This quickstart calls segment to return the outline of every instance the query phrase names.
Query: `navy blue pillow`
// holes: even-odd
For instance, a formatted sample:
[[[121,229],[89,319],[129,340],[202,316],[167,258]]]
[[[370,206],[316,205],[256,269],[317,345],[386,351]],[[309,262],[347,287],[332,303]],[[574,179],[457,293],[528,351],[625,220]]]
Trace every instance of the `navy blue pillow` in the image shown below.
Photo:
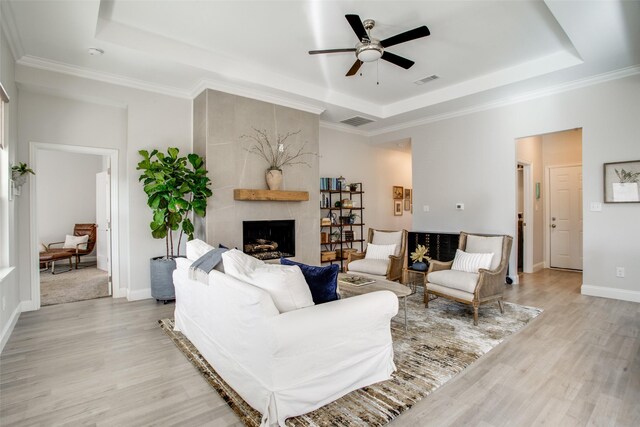
[[[339,299],[337,292],[337,279],[339,271],[339,265],[333,264],[325,267],[313,266],[295,262],[281,257],[280,262],[283,265],[298,265],[310,289],[314,303],[319,304]]]

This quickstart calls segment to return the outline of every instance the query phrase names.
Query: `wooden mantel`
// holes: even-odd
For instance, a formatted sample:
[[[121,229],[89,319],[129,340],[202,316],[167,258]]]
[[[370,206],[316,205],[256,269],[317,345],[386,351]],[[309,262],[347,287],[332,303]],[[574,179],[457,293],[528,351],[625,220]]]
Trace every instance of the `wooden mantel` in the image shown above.
[[[274,190],[252,189],[234,189],[234,200],[251,201],[309,201],[309,193],[306,191],[286,191]]]

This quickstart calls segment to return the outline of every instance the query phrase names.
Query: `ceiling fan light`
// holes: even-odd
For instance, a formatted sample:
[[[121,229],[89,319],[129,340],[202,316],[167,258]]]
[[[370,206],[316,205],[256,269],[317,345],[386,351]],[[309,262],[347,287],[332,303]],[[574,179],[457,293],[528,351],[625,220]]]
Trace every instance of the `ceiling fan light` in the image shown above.
[[[382,55],[382,51],[378,49],[374,46],[368,46],[360,49],[357,54],[358,59],[363,62],[372,62],[380,59]]]

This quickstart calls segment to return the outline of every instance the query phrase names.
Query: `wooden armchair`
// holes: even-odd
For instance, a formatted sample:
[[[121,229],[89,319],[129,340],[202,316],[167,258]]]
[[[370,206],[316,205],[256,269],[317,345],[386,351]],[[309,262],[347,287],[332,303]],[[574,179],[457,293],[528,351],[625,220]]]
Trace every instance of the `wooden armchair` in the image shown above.
[[[502,302],[508,264],[513,238],[507,235],[493,235],[471,234],[461,231],[458,249],[470,253],[493,253],[490,269],[480,268],[477,273],[452,270],[453,261],[445,262],[434,260],[430,261],[425,287],[424,298],[425,307],[428,307],[429,298],[428,293],[451,299],[463,303],[472,305],[474,310],[474,325],[478,325],[478,313],[479,305],[485,303],[497,300],[502,313],[504,309]]]
[[[82,236],[86,235],[89,236],[85,248],[81,248],[86,244],[78,244],[73,248],[53,248],[52,245],[64,245],[65,241],[59,242],[54,242],[47,245],[47,253],[66,252],[71,252],[75,258],[75,269],[78,269],[78,266],[81,256],[87,255],[94,251],[97,238],[97,224],[75,224],[73,235],[76,236]]]
[[[348,255],[346,267],[346,271],[354,273],[361,273],[370,276],[380,276],[390,281],[399,281],[402,277],[402,271],[405,261],[407,242],[407,230],[402,230],[398,231],[378,230],[370,228],[369,230],[367,242],[376,245],[384,245],[395,244],[396,248],[394,254],[383,260],[369,259],[366,256],[367,251],[360,253],[353,252]]]

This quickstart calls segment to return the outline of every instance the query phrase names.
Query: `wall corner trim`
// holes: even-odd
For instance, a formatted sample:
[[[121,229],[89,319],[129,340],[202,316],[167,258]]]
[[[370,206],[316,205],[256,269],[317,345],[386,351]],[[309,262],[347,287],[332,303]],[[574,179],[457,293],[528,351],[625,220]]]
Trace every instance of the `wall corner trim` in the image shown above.
[[[583,284],[581,287],[581,294],[589,296],[601,297],[626,301],[635,302],[640,302],[640,291],[634,291],[616,288]]]

